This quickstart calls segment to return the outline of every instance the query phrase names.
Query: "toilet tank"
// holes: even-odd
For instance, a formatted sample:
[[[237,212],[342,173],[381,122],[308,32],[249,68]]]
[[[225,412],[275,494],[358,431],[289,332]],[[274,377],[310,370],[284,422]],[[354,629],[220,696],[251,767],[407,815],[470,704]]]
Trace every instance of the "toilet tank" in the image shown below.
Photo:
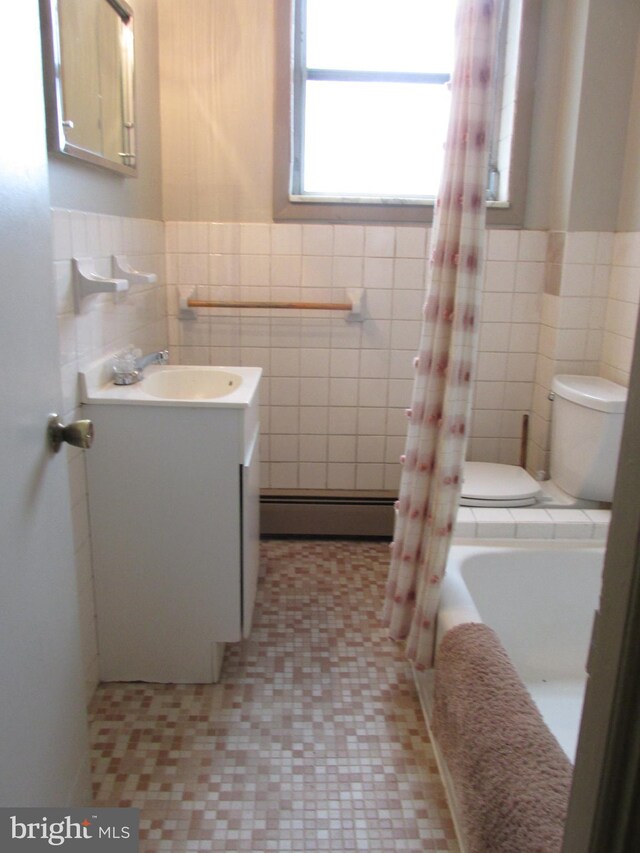
[[[553,379],[552,388],[555,396],[552,410],[550,479],[571,496],[588,500],[612,502],[627,394],[627,389],[608,380],[599,377],[575,375],[558,375]]]

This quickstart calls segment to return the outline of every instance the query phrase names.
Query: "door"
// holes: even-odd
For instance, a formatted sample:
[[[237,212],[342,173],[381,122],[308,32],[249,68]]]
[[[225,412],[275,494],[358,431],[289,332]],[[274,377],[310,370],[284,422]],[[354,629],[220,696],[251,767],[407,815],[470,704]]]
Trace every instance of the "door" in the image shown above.
[[[39,31],[38,0],[25,0],[19,3],[2,3],[4,25],[0,26],[0,114],[4,117],[0,143],[0,466],[0,750],[0,806],[65,806],[88,801],[87,745],[72,539],[65,453],[51,454],[45,440],[48,413],[59,411],[61,396],[50,247],[50,222]]]

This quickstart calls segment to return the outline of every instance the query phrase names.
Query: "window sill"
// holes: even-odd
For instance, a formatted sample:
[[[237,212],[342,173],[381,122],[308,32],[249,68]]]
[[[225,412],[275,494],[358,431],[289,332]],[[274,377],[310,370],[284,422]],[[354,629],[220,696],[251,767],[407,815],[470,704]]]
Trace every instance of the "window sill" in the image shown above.
[[[405,198],[401,197],[349,196],[314,195],[310,194],[300,195],[289,194],[289,201],[293,204],[333,204],[350,205],[401,206],[405,207],[414,206],[434,208],[435,198]]]
[[[403,199],[362,197],[364,198],[296,195],[286,194],[278,204],[276,192],[274,196],[274,209],[273,218],[275,222],[305,222],[381,224],[430,225],[433,219],[434,207],[434,199]],[[487,222],[490,226],[505,227],[518,227],[517,214],[510,202],[500,201],[487,202]]]
[[[289,194],[289,201],[293,204],[344,204],[384,206],[416,207],[433,208],[435,204],[435,198],[387,197],[380,197],[366,196],[360,197],[352,196],[300,195]],[[486,203],[487,209],[509,209],[512,204],[508,201],[491,200]]]

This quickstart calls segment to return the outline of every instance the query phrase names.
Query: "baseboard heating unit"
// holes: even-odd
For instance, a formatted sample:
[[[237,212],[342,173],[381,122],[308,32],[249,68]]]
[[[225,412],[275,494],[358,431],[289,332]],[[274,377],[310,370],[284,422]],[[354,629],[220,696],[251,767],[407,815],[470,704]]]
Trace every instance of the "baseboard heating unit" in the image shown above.
[[[395,494],[390,492],[352,492],[332,491],[314,492],[303,490],[294,491],[266,490],[261,493],[261,536],[293,536],[391,538],[393,533]]]

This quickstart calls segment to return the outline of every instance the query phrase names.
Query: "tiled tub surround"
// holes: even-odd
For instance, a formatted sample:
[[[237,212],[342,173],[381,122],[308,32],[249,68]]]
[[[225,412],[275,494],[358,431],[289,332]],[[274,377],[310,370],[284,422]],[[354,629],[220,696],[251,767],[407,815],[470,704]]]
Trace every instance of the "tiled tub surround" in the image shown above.
[[[563,509],[547,509],[531,507],[513,508],[459,507],[454,534],[456,539],[479,539],[560,540],[591,540],[595,542],[603,542],[607,538],[610,519],[610,511],[605,509],[585,510]]]
[[[166,300],[164,278],[164,223],[58,209],[52,212],[53,262],[53,281],[56,288],[63,398],[61,416],[64,423],[80,416],[78,392],[78,371],[96,359],[109,355],[132,343],[146,352],[167,347]],[[91,698],[98,680],[98,655],[95,626],[93,583],[88,517],[87,493],[83,451],[65,446],[68,459],[74,542],[87,696]],[[100,294],[83,299],[78,315],[74,310],[71,268],[71,257],[90,257],[97,261],[97,272],[108,277],[111,273],[111,254],[123,254],[134,269],[157,274],[158,282],[152,285],[132,285],[126,293],[115,295]]]

